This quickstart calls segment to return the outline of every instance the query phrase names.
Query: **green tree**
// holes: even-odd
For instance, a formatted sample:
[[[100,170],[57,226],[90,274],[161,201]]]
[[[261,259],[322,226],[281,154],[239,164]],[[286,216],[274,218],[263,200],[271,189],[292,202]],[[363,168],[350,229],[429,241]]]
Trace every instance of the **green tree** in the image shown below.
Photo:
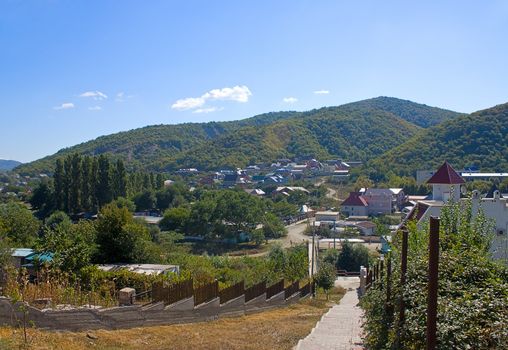
[[[97,261],[107,263],[124,262],[128,263],[135,262],[148,262],[153,256],[149,254],[153,247],[150,243],[150,236],[147,228],[141,223],[135,221],[126,207],[120,208],[114,204],[109,204],[100,209],[97,225],[97,237],[96,241],[98,245]]]
[[[127,194],[127,177],[126,170],[124,164],[122,160],[118,159],[115,165],[112,178],[113,186],[113,198],[121,197],[125,197]]]
[[[7,237],[13,246],[18,247],[33,247],[36,241],[38,231],[40,226],[39,222],[25,206],[17,203],[9,203],[7,204],[0,204],[0,220]]]
[[[92,193],[94,193],[95,185],[92,172],[93,170],[93,162],[91,156],[85,156],[82,160],[82,171],[81,194],[81,206],[83,210],[87,211],[91,211],[93,207],[93,197]]]
[[[106,156],[101,154],[98,159],[97,182],[96,191],[96,195],[99,208],[110,202],[111,202],[113,194],[112,191],[111,181],[110,164],[109,160]]]
[[[354,245],[347,242],[342,244],[342,248],[337,261],[337,268],[342,270],[351,271],[359,271],[361,266],[368,266],[369,258],[369,253],[367,248],[361,245]]]
[[[146,190],[136,195],[133,200],[136,206],[136,210],[138,211],[142,211],[154,209],[155,207],[156,200],[155,195],[151,190]]]
[[[81,211],[81,200],[82,178],[81,156],[76,153],[71,156],[71,172],[68,176],[69,176],[69,212],[75,214]]]
[[[185,228],[188,223],[191,214],[191,210],[185,207],[175,207],[177,208],[172,208],[165,211],[163,218],[159,224],[162,230],[169,231],[181,231]]]
[[[55,196],[55,206],[57,210],[65,210],[65,189],[64,191],[65,183],[65,178],[63,162],[61,158],[57,158],[55,167],[55,171],[53,176],[54,180]]]
[[[263,228],[264,237],[269,238],[279,238],[287,235],[287,230],[281,220],[277,216],[269,212],[265,214],[262,222]]]
[[[40,250],[54,253],[53,261],[54,265],[64,271],[75,273],[84,267],[90,264],[91,258],[95,251],[95,240],[96,232],[93,222],[83,220],[74,225],[68,217],[62,217],[61,212],[51,215],[43,229],[43,233],[38,246]]]
[[[335,266],[327,262],[323,262],[320,266],[318,271],[315,276],[315,281],[318,287],[323,289],[326,293],[328,299],[329,292],[334,286],[336,277],[336,273]]]

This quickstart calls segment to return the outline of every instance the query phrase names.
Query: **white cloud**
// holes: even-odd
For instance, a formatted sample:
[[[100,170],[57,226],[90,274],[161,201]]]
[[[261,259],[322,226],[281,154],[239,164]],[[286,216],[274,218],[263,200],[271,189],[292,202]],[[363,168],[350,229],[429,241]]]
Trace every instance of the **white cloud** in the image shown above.
[[[68,102],[67,103],[63,103],[59,106],[56,106],[52,108],[55,110],[60,110],[71,109],[75,107],[76,106],[72,103]]]
[[[243,103],[248,102],[249,98],[252,94],[247,86],[243,85],[244,86],[235,86],[232,88],[227,87],[220,89],[213,89],[201,96],[206,100],[229,100]]]
[[[126,95],[125,92],[121,91],[116,94],[115,101],[118,102],[124,102],[124,101],[133,97],[135,96],[133,95]]]
[[[86,97],[86,98],[90,97],[94,99],[95,100],[103,100],[108,98],[109,97],[105,94],[99,91],[88,91],[78,95],[81,97]]]
[[[238,85],[233,87],[228,87],[217,89],[213,89],[205,93],[199,97],[190,97],[178,100],[171,105],[171,108],[177,110],[181,111],[195,109],[194,113],[206,113],[221,110],[224,108],[210,107],[203,107],[207,101],[216,101],[220,100],[227,101],[233,101],[241,103],[245,103],[248,102],[249,98],[252,94],[249,88],[244,85],[240,86]]]
[[[171,108],[174,109],[181,111],[192,109],[200,107],[204,105],[205,101],[204,99],[200,97],[196,98],[186,98],[177,100],[176,102],[172,104]]]
[[[319,95],[329,94],[331,92],[328,90],[317,90],[312,93]]]
[[[193,111],[193,113],[209,113],[223,110],[223,107],[207,107],[205,108],[199,108]]]
[[[102,107],[98,106],[94,106],[87,108],[91,111],[97,111],[102,110]]]
[[[283,98],[283,100],[284,103],[288,103],[290,104],[294,103],[298,101],[298,99],[294,97],[287,97]]]

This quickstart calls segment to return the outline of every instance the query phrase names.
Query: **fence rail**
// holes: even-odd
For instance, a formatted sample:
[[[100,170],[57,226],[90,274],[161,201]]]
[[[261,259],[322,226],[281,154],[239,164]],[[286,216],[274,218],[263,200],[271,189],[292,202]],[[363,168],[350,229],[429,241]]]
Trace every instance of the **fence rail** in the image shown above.
[[[242,281],[236,284],[219,291],[220,303],[223,304],[244,294],[245,291],[244,286],[244,281]]]
[[[260,296],[266,292],[266,281],[259,282],[261,283],[256,284],[245,290],[245,300],[246,302],[251,300],[259,296]]]
[[[219,294],[218,281],[217,281],[212,282],[212,283],[198,287],[194,290],[194,299],[195,305],[199,305],[206,302],[213,300],[213,299],[218,297]]]
[[[278,282],[272,285],[266,289],[266,298],[269,299],[284,290],[284,279],[283,279]]]

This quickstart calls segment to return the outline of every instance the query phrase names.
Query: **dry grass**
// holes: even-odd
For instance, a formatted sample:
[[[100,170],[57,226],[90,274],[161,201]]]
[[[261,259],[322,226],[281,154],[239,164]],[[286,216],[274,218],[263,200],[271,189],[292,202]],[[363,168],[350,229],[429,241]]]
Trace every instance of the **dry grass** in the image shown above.
[[[336,289],[331,293],[329,302],[322,293],[314,300],[307,299],[291,306],[248,316],[220,319],[216,321],[190,324],[136,328],[125,330],[108,331],[104,330],[94,331],[89,334],[93,339],[87,336],[87,332],[53,332],[30,329],[29,333],[30,343],[27,349],[66,349],[72,350],[91,349],[162,349],[248,349],[252,350],[267,349],[291,349],[297,344],[298,340],[304,338],[311,330],[322,315],[335,302],[343,296],[344,290]],[[16,349],[23,348],[21,331],[6,327],[0,328],[0,349]]]

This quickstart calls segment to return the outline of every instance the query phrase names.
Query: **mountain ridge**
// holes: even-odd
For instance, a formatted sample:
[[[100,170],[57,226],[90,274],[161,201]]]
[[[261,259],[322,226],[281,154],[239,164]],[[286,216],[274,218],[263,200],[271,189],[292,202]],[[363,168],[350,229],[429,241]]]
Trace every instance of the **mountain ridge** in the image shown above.
[[[435,169],[446,160],[457,169],[473,165],[478,167],[483,171],[507,172],[508,167],[508,103],[505,103],[446,121],[424,130],[413,138],[372,160],[367,166],[379,174],[393,172],[398,175],[405,175],[414,176],[416,170]]]
[[[12,160],[0,159],[0,171],[9,171],[22,164],[21,162],[14,160]]]
[[[399,118],[398,124],[404,124],[403,128],[415,129],[405,123],[409,123],[416,128],[421,128],[416,123],[423,125],[433,124],[461,115],[459,113],[415,103],[410,101],[387,97],[379,97],[334,107],[324,107],[303,112],[289,111],[271,112],[240,120],[223,122],[190,123],[163,125],[153,125],[103,136],[77,145],[65,148],[51,155],[19,167],[15,170],[22,173],[35,172],[51,172],[55,159],[74,152],[93,155],[106,153],[114,157],[122,158],[131,169],[169,170],[179,166],[191,165],[182,158],[182,154],[191,155],[193,149],[199,150],[208,145],[213,145],[213,141],[223,136],[234,138],[234,134],[245,128],[253,128],[262,129],[270,125],[289,120],[289,124],[296,124],[288,129],[298,129],[302,134],[302,120],[312,119],[319,115],[322,121],[326,119],[327,114],[339,113],[343,116],[366,113],[374,114],[379,113]],[[259,147],[253,147],[268,157],[277,154],[294,154],[293,150],[266,151]],[[245,163],[245,154],[230,156],[232,161],[242,159],[238,165]],[[322,155],[330,154],[325,147],[320,150],[316,147],[317,154]],[[413,122],[409,122],[401,116],[408,118],[408,112]],[[253,157],[261,160],[270,161],[265,158]],[[269,129],[260,132],[271,132]],[[292,145],[297,148],[303,145]],[[308,140],[313,144],[317,141]],[[404,135],[410,137],[413,133]],[[397,129],[395,123],[392,128]],[[415,113],[409,113],[412,109]],[[227,148],[227,142],[223,143]],[[246,130],[240,131],[245,134]],[[320,135],[315,136],[321,139]]]

